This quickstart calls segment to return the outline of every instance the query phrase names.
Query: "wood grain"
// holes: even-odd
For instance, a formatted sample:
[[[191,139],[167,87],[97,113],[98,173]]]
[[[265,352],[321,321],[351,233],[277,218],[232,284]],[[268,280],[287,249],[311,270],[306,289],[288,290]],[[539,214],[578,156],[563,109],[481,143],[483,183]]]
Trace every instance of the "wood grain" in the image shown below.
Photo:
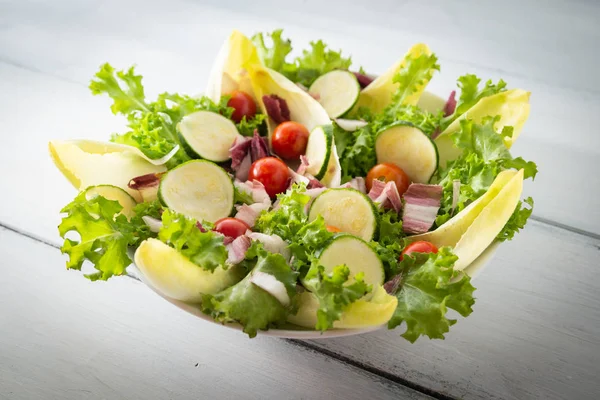
[[[114,280],[109,284],[94,284],[83,280],[79,274],[59,268],[64,262],[57,249],[0,228],[0,327],[0,399],[199,399],[326,399],[337,398],[360,399],[426,399],[430,397],[327,357],[315,351],[292,345],[280,339],[260,338],[250,341],[244,334],[202,321],[176,309],[152,293],[142,283],[126,278]]]

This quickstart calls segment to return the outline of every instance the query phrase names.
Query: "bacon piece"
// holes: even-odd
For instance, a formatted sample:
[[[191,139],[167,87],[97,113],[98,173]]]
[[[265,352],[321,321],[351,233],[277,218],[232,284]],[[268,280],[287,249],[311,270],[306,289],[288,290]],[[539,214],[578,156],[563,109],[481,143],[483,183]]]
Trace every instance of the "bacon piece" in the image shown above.
[[[367,192],[365,179],[362,177],[356,177],[351,180],[340,187],[348,188],[352,188],[359,191],[364,194],[368,193]]]
[[[246,252],[251,244],[251,240],[247,236],[243,235],[236,238],[230,243],[226,245],[228,252],[228,257],[227,262],[232,265],[238,264],[244,260]]]
[[[403,228],[405,232],[412,234],[418,234],[427,232],[432,227],[440,207],[443,190],[441,185],[418,184],[412,183],[404,194]]]
[[[355,76],[356,77],[361,88],[362,89],[363,89],[369,85],[374,79],[364,74],[362,74],[358,72],[352,72]]]
[[[290,115],[290,111],[286,101],[280,97],[274,94],[261,96],[266,109],[268,116],[274,120],[277,124],[291,120]]]
[[[446,117],[452,115],[454,112],[457,104],[456,97],[456,91],[452,91],[449,96],[446,102],[443,110],[444,112],[444,116]]]
[[[373,180],[371,189],[368,195],[373,201],[373,202],[378,204],[380,208],[393,208],[398,214],[402,207],[401,199],[396,185],[394,181],[386,182],[388,183],[378,180]]]

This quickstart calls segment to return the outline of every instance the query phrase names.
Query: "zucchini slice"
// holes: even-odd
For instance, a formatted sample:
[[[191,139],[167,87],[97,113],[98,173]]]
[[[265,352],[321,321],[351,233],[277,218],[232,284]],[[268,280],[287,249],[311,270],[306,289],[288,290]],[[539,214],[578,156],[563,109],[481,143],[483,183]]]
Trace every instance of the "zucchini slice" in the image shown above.
[[[118,201],[123,208],[120,213],[124,215],[129,219],[135,214],[133,210],[137,203],[133,197],[122,188],[112,185],[98,185],[89,187],[85,191],[85,195],[88,200],[100,195],[108,200]]]
[[[411,124],[402,122],[386,128],[377,134],[375,146],[376,154],[378,163],[392,163],[403,169],[412,181],[418,183],[428,183],[430,179],[438,168],[438,152],[435,143],[431,140],[429,136]]]
[[[240,136],[235,125],[232,121],[221,115],[210,111],[198,111],[184,117],[178,125],[179,134],[182,140],[183,147],[190,157],[195,158],[200,158],[215,162],[224,162],[230,158],[229,149],[237,137]]]
[[[158,193],[160,201],[170,209],[201,221],[207,221],[213,223],[219,219],[229,216],[233,208],[234,198],[234,187],[231,179],[225,170],[211,162],[203,160],[192,160],[178,166],[170,171],[162,177]]]
[[[317,179],[321,180],[325,175],[328,169],[330,160],[333,142],[333,127],[330,125],[325,125],[323,126],[318,126],[312,130],[309,137],[305,154],[309,164],[307,170],[307,172],[314,176]]]
[[[354,277],[358,273],[363,272],[365,283],[376,286],[383,285],[385,277],[385,273],[382,261],[375,251],[364,241],[354,236],[348,235],[341,235],[336,237],[324,248],[319,256],[319,264],[324,267],[326,273],[331,273],[335,267],[344,264],[350,269],[350,277]]]
[[[352,109],[359,97],[361,89],[355,75],[348,71],[340,70],[335,70],[327,73],[316,79],[309,89],[309,93],[316,98],[326,111],[330,118],[336,118],[345,114]]]
[[[314,221],[320,214],[324,219],[326,224],[336,228],[343,232],[349,233],[366,241],[372,240],[378,227],[378,213],[377,209],[371,200],[366,196],[357,190],[349,188],[328,189],[314,199],[309,212],[309,221]]]

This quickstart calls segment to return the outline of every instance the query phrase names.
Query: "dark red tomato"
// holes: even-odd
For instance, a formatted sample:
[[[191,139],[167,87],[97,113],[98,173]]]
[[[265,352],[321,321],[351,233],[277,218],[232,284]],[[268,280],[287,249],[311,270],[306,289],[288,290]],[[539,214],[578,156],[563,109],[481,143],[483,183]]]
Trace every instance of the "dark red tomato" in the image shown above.
[[[238,219],[234,218],[224,218],[219,220],[215,223],[214,230],[224,235],[229,237],[236,238],[243,235],[250,227],[244,222]]]
[[[305,126],[296,122],[288,121],[278,125],[275,130],[272,137],[272,146],[274,151],[281,157],[285,159],[298,159],[300,155],[305,153],[309,135],[309,132]]]
[[[235,91],[231,93],[231,96],[226,105],[234,109],[231,119],[238,123],[243,119],[244,115],[248,121],[255,116],[257,109],[256,104],[250,95],[245,92],[241,91]]]
[[[274,157],[265,157],[256,161],[251,165],[248,178],[251,181],[256,180],[262,183],[270,197],[273,198],[278,194],[283,192],[287,189],[290,178],[290,174],[287,165],[279,159]]]
[[[410,184],[410,179],[402,169],[396,165],[391,163],[383,163],[374,166],[368,173],[366,179],[366,185],[368,190],[371,189],[373,180],[380,180],[386,182],[393,181],[395,182],[400,196],[407,190]]]
[[[400,260],[402,260],[404,255],[409,255],[413,253],[438,253],[438,248],[430,242],[424,241],[418,241],[412,243],[405,247],[400,256]]]

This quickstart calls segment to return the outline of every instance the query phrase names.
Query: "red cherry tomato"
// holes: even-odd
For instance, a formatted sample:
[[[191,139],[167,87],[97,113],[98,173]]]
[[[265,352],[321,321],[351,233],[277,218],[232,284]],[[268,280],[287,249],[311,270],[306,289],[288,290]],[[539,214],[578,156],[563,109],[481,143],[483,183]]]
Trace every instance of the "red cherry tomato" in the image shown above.
[[[341,232],[341,230],[335,226],[327,225],[326,228],[326,230],[332,233],[336,233]]]
[[[242,120],[244,116],[248,120],[254,117],[256,113],[257,109],[256,104],[250,95],[245,92],[241,91],[235,91],[231,93],[231,96],[226,105],[234,109],[231,119],[238,123]]]
[[[305,126],[296,122],[288,121],[278,125],[275,130],[272,137],[272,146],[274,151],[281,157],[285,159],[297,159],[301,155],[305,153],[309,135],[309,132]]]
[[[412,243],[405,247],[400,256],[400,260],[402,260],[404,255],[409,255],[413,253],[438,253],[438,248],[430,242],[424,241],[418,241]]]
[[[274,157],[266,157],[256,161],[251,165],[248,178],[251,181],[256,180],[262,183],[270,197],[274,198],[278,194],[283,192],[287,189],[290,178],[290,174],[287,165],[279,159]]]
[[[236,238],[243,235],[250,227],[244,222],[238,219],[234,218],[224,218],[219,220],[215,223],[214,230],[224,235],[229,237]]]
[[[407,190],[410,184],[410,179],[402,169],[394,164],[390,163],[383,163],[374,166],[368,173],[366,179],[366,185],[368,190],[371,189],[373,180],[381,180],[385,182],[395,181],[400,197]]]

